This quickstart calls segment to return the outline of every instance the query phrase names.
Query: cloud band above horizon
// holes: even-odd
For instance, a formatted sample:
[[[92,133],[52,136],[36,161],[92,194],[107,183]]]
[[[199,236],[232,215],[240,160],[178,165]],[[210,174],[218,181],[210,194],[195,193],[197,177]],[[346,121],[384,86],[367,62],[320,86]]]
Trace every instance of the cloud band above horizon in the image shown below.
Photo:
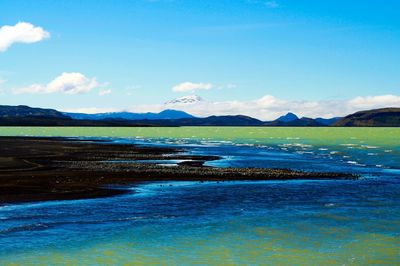
[[[114,111],[145,112],[159,112],[166,109],[174,109],[184,111],[198,117],[205,117],[213,115],[246,115],[266,121],[274,119],[291,111],[301,117],[308,117],[315,118],[319,117],[328,118],[344,116],[362,110],[390,107],[400,107],[400,96],[394,95],[386,95],[358,97],[348,100],[331,100],[309,101],[302,100],[298,101],[280,99],[270,95],[266,95],[258,99],[246,101],[222,101],[218,102],[202,100],[188,103],[182,103],[174,101],[170,101],[166,104],[141,105],[129,108],[121,109],[114,108],[104,108],[104,111],[110,111],[110,109]],[[89,113],[102,112],[103,108],[95,108],[91,107],[89,108],[67,109],[64,111]]]

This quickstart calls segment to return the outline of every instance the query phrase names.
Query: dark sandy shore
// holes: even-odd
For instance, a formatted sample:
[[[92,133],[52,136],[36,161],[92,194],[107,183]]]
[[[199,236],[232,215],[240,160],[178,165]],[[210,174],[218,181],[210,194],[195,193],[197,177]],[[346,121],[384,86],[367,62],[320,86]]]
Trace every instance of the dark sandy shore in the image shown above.
[[[203,166],[203,162],[220,159],[216,156],[201,156],[185,155],[182,150],[172,148],[150,147],[122,144],[115,144],[93,140],[84,140],[61,138],[9,137],[0,137],[0,204],[15,202],[103,197],[124,193],[124,189],[106,188],[112,185],[126,185],[144,181],[179,180],[219,181],[232,180],[281,180],[304,179],[354,179],[358,177],[352,174],[326,172],[322,173],[293,171],[286,169],[247,168],[216,168]],[[177,166],[167,166],[141,162],[144,160],[184,160]]]

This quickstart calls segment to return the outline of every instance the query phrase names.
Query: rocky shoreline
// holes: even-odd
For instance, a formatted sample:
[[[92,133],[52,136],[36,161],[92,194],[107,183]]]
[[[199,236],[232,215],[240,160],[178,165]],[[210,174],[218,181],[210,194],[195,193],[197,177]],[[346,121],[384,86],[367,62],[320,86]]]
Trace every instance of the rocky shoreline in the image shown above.
[[[129,185],[144,181],[181,180],[214,181],[241,180],[285,180],[318,179],[358,179],[357,175],[347,173],[319,172],[304,172],[285,169],[251,168],[225,168],[207,167],[202,164],[207,161],[221,159],[217,156],[187,155],[182,149],[125,144],[118,144],[95,140],[85,140],[65,138],[9,137],[0,137],[0,204],[17,202],[92,198],[110,196],[125,193],[124,189],[110,188],[110,185]],[[152,163],[152,160],[163,161],[176,160],[180,162],[174,166]]]

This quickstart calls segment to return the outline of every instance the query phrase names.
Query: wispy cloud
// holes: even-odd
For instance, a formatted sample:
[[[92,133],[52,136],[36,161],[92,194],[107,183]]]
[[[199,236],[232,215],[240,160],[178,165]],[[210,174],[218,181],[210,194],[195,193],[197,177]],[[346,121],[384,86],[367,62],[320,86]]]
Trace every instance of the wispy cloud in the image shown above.
[[[215,86],[216,88],[221,90],[222,89],[233,89],[237,88],[237,85],[232,83],[227,83],[229,84],[220,84]]]
[[[11,46],[16,43],[35,43],[50,37],[50,33],[44,30],[43,28],[35,26],[29,23],[24,22],[20,22],[13,26],[4,25],[0,29],[0,52],[4,52]]]
[[[65,72],[47,84],[33,84],[27,87],[17,88],[13,89],[13,93],[16,94],[28,93],[33,94],[63,93],[68,94],[74,94],[87,93],[93,89],[102,86],[97,82],[96,78],[86,78],[83,74],[79,73],[67,73]]]
[[[112,90],[110,89],[106,89],[104,90],[100,90],[98,94],[100,96],[104,96],[112,93]]]
[[[209,90],[213,88],[214,86],[213,84],[209,83],[198,83],[188,82],[184,82],[174,86],[172,89],[173,92],[192,92],[198,90]]]

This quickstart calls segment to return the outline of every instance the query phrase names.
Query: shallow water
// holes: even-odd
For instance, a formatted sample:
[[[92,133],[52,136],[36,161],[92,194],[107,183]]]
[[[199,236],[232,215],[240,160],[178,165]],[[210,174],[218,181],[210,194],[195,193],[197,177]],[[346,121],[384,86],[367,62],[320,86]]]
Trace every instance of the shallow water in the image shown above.
[[[215,139],[208,137],[180,137],[192,134],[192,129],[183,128],[177,139],[167,133],[165,138],[156,134],[180,129],[154,129],[157,133],[145,128],[146,134],[137,135],[138,129],[120,129],[131,134],[109,137],[119,129],[100,129],[96,135],[117,142],[132,142],[140,144],[184,146],[189,153],[223,155],[223,159],[208,164],[224,167],[276,167],[320,171],[343,171],[360,173],[363,179],[355,181],[216,182],[179,182],[145,183],[133,186],[128,194],[110,198],[68,201],[58,201],[4,206],[0,206],[0,265],[159,265],[364,265],[400,265],[400,150],[398,129],[367,129],[363,131],[343,132],[333,139],[331,135],[319,137],[315,130],[310,136],[304,132],[291,129],[280,130],[279,137],[266,137],[277,133],[262,129],[264,137],[232,138],[221,139],[219,133],[227,128],[210,128],[209,136],[217,132]],[[26,129],[17,132],[22,135],[34,132],[38,135],[57,135],[72,136],[70,129]],[[243,128],[234,128],[234,135],[242,134]],[[1,129],[0,134],[11,134]],[[252,132],[259,128],[246,128]]]

